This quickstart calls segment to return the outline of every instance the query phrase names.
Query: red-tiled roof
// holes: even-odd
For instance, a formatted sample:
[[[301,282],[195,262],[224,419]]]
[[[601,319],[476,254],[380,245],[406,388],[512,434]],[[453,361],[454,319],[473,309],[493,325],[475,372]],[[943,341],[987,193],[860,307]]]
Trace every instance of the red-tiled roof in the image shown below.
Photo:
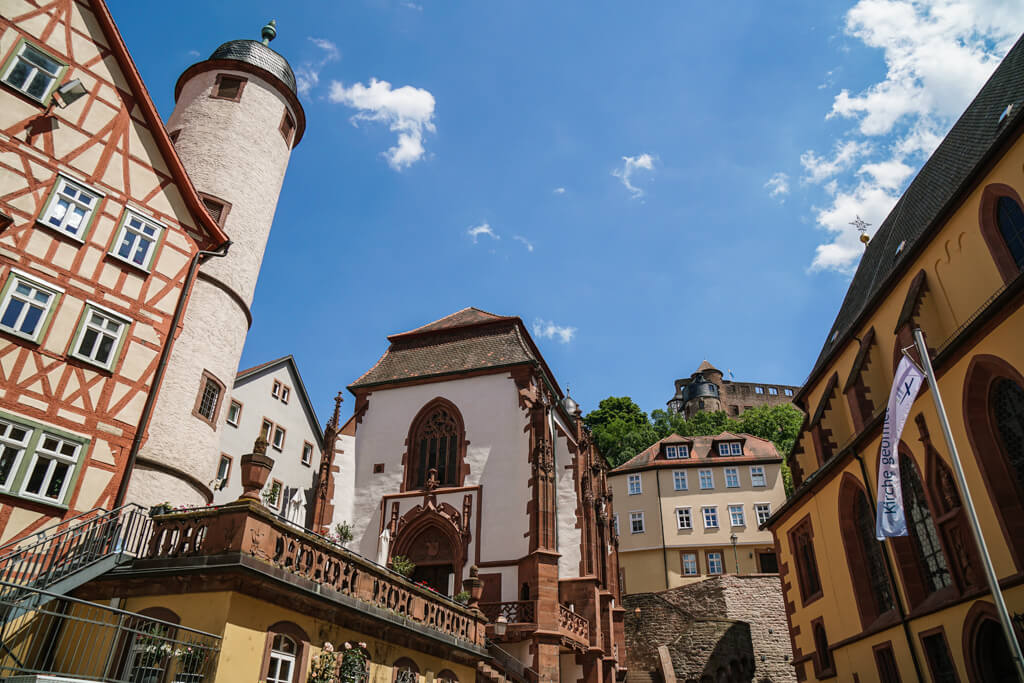
[[[611,474],[656,467],[684,467],[689,465],[728,464],[756,461],[772,460],[781,462],[781,458],[772,442],[749,434],[737,434],[729,432],[723,432],[717,435],[686,437],[674,434],[660,440],[631,459],[612,470]],[[718,456],[713,443],[724,440],[744,440],[743,456]],[[681,442],[691,443],[689,458],[668,460],[662,454],[662,445]]]
[[[516,318],[496,315],[473,307],[468,307],[415,329],[405,332],[389,336],[388,340],[392,340],[406,336],[470,326],[478,324],[506,320],[512,320]]]
[[[548,370],[519,317],[499,316],[474,308],[467,308],[409,332],[389,336],[390,346],[373,367],[350,386],[350,390],[360,387],[400,382],[412,379],[447,375],[538,362]]]

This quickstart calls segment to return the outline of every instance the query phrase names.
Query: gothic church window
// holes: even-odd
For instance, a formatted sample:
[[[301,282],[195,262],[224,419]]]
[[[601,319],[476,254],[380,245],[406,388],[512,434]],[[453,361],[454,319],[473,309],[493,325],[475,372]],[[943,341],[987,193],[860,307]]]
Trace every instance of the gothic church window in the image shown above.
[[[994,382],[991,392],[991,403],[998,434],[1001,440],[1013,474],[1019,487],[1024,491],[1024,389],[1010,379],[1000,378]]]
[[[433,476],[436,486],[461,486],[464,442],[464,430],[461,416],[454,405],[442,399],[438,399],[421,410],[410,431],[409,446],[406,462],[406,490],[424,489]]]
[[[925,583],[926,592],[930,594],[952,584],[948,566],[924,492],[923,486],[915,464],[906,455],[900,454],[900,463],[901,485],[908,529]]]
[[[818,569],[813,541],[813,534],[809,517],[803,520],[789,532],[790,549],[796,565],[801,598],[804,606],[822,596],[822,586]]]
[[[999,230],[1014,261],[1018,270],[1024,270],[1024,212],[1021,207],[1012,197],[1003,196],[998,199],[996,207],[996,220]]]
[[[43,51],[23,40],[5,65],[3,71],[2,81],[16,90],[43,104],[47,104],[50,96],[68,67]]]

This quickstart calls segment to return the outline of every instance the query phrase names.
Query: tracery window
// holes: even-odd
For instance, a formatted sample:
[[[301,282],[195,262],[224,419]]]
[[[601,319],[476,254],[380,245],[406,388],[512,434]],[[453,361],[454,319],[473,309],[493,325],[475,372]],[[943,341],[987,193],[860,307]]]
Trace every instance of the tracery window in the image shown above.
[[[999,230],[1016,265],[1019,270],[1024,270],[1024,212],[1021,207],[1012,197],[1003,196],[998,199],[996,206],[996,220]]]
[[[809,518],[805,518],[789,532],[789,538],[791,549],[796,565],[801,598],[804,606],[822,596],[822,585],[820,579],[813,542],[813,532]]]
[[[909,534],[917,556],[926,590],[929,594],[951,585],[950,572],[928,504],[916,465],[907,457],[901,453],[900,460],[901,486]]]
[[[854,513],[858,538],[862,548],[868,574],[867,575],[875,608],[875,616],[880,615],[894,608],[894,604],[888,575],[881,552],[881,546],[875,539],[875,521],[863,492],[859,491],[854,503]]]
[[[407,467],[407,489],[420,489],[425,488],[433,472],[437,486],[456,486],[461,484],[460,475],[464,431],[461,417],[454,405],[446,401],[439,400],[423,409],[414,424],[409,444]]]
[[[1024,490],[1024,390],[1015,382],[1006,378],[1000,378],[993,383],[990,400],[998,433],[1003,445],[1012,471],[1020,488]]]

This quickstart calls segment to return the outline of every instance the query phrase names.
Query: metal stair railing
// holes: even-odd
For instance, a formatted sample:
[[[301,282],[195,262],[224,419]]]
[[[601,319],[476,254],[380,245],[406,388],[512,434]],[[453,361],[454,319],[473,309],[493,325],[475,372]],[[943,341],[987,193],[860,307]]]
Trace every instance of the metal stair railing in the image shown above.
[[[17,544],[6,544],[7,552],[0,556],[0,595],[11,599],[11,592],[20,587],[63,593],[86,580],[70,581],[73,576],[110,558],[109,563],[115,564],[138,554],[148,539],[152,525],[147,510],[135,504],[129,504],[111,511],[103,511],[60,530],[63,522],[50,528],[56,531],[40,538],[39,533],[23,539]]]
[[[62,526],[70,525],[73,522],[77,522],[90,515],[98,515],[110,512],[103,507],[97,507],[80,513],[69,518],[63,519],[23,537],[16,538],[0,545],[0,559],[4,556],[20,545],[41,540],[45,537],[51,535],[54,530]]]

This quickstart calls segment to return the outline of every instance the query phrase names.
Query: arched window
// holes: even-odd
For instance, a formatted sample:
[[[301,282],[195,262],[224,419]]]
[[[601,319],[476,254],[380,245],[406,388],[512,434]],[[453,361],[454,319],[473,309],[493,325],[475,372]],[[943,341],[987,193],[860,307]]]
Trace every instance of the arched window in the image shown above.
[[[1024,491],[1024,390],[1015,382],[1006,378],[999,378],[993,383],[990,398],[995,425],[1012,472],[1019,487]]]
[[[979,210],[979,220],[980,230],[999,273],[1005,283],[1012,281],[1024,268],[1024,211],[1021,199],[1014,188],[1003,184],[991,184],[983,189]]]
[[[405,463],[406,467],[405,490],[423,489],[432,481],[437,486],[460,486],[463,481],[463,465],[465,442],[465,432],[461,415],[455,405],[445,399],[437,398],[422,409],[414,421],[410,433]]]
[[[395,661],[393,668],[393,683],[417,683],[419,671],[418,667],[414,661],[406,657],[402,657]]]
[[[842,536],[862,627],[866,629],[877,619],[895,608],[889,575],[882,555],[883,547],[875,539],[875,520],[863,488],[853,475],[844,475],[840,496],[840,507],[839,514]]]
[[[949,569],[927,501],[919,473],[912,459],[901,453],[900,458],[901,487],[908,531],[916,553],[926,592],[930,594],[951,585]]]
[[[161,607],[151,607],[141,611],[138,617],[130,617],[126,625],[128,633],[126,643],[124,664],[126,668],[125,679],[135,681],[158,681],[163,679],[169,666],[174,663],[173,653],[177,640],[177,630],[174,625],[181,623],[178,615],[171,610]]]
[[[812,631],[815,648],[814,659],[816,677],[820,679],[829,676],[835,675],[835,664],[831,654],[830,647],[823,622],[820,618],[812,621]]]
[[[459,679],[455,673],[448,669],[443,669],[436,675],[435,680],[438,680],[442,683],[459,683]]]
[[[996,206],[996,221],[1002,236],[1018,270],[1024,270],[1024,214],[1019,203],[1009,196],[1003,196],[998,199]]]
[[[308,634],[292,622],[282,621],[274,624],[268,628],[263,660],[261,680],[267,683],[303,683],[306,679],[309,644]]]

